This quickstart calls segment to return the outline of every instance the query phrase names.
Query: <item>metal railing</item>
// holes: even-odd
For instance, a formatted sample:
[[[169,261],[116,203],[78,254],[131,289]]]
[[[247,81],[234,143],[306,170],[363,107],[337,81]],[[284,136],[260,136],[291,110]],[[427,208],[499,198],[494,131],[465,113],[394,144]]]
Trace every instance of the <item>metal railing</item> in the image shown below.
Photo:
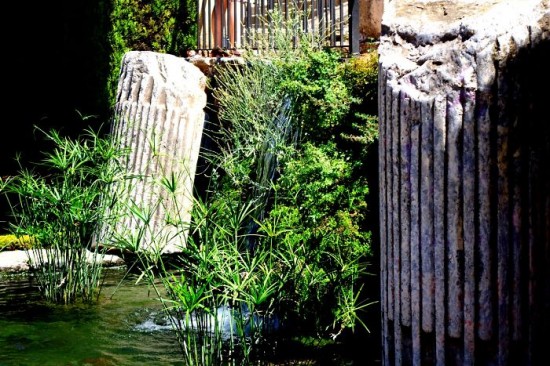
[[[293,16],[299,17],[299,26],[303,32],[314,34],[322,39],[325,46],[347,48],[350,53],[359,53],[359,0],[197,0],[198,12],[198,49],[204,51],[219,47],[226,49],[247,47],[246,48],[257,49],[259,36],[268,35],[271,27],[276,25],[270,20],[273,11],[277,10],[282,18],[286,20]]]

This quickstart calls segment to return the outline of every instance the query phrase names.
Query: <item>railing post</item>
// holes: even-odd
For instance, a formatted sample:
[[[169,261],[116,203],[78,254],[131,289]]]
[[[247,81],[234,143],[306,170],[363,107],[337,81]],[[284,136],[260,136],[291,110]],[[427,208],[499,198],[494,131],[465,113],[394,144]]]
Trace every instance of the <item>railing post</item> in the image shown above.
[[[250,41],[250,34],[260,27],[258,17],[268,17],[268,11],[274,9],[275,0],[230,0],[226,1],[206,0],[197,0],[198,21],[197,34],[197,45],[200,50],[211,49],[216,46],[228,47],[233,46],[240,47],[243,40]],[[324,36],[330,32],[330,47],[337,47],[335,34],[336,28],[336,18],[340,23],[340,47],[348,47],[351,54],[360,54],[360,8],[363,0],[348,0],[347,12],[343,11],[346,0],[340,0],[340,10],[337,18],[335,9],[336,1],[330,0],[323,1],[299,0],[299,8],[310,16],[304,15],[302,26],[302,30],[307,33],[319,33]],[[348,44],[344,44],[344,19],[348,19]],[[290,5],[285,0],[283,9],[287,21],[289,8],[295,5]]]
[[[349,48],[350,54],[358,54],[360,51],[360,46],[359,42],[360,38],[359,27],[360,19],[359,21],[360,9],[361,0],[348,0],[349,2],[348,7],[349,5]]]

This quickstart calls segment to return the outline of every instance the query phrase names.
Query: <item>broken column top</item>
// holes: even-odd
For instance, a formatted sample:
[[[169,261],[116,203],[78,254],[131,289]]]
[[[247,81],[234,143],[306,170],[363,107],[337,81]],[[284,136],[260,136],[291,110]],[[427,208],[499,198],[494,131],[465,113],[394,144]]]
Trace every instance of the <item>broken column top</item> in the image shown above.
[[[390,0],[386,4],[382,22],[382,34],[379,47],[380,61],[382,68],[388,72],[388,83],[396,83],[411,93],[420,93],[427,97],[436,94],[444,94],[450,89],[464,88],[480,89],[489,88],[494,80],[495,72],[494,67],[495,61],[504,64],[506,60],[515,57],[520,49],[535,46],[543,40],[550,41],[550,0],[493,0],[485,1],[463,0],[446,1],[440,0]]]
[[[197,99],[201,103],[206,104],[206,96],[205,92],[206,78],[202,72],[183,58],[172,55],[149,51],[129,51],[124,56],[122,62],[118,88],[118,103],[129,101],[159,105],[163,105],[167,108],[171,107],[178,108],[187,103],[186,98]]]
[[[472,0],[390,0],[386,6],[382,22],[383,30],[392,30],[406,37],[414,37],[419,44],[431,44],[458,36],[469,37],[473,35],[500,34],[507,32],[516,25],[529,23],[535,25],[540,21],[540,14],[546,13],[545,21],[550,22],[548,11],[550,0],[488,0],[484,1]]]

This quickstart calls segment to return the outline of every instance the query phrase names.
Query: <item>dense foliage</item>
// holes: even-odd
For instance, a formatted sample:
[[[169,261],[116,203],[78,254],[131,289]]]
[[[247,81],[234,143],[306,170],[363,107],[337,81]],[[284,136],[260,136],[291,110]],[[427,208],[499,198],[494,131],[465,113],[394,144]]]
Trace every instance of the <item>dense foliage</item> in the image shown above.
[[[286,276],[284,286],[278,290],[279,314],[283,313],[296,324],[301,323],[318,334],[325,328],[337,333],[346,328],[353,328],[360,319],[357,312],[364,304],[360,303],[359,276],[364,273],[370,254],[370,234],[365,223],[369,216],[367,204],[368,188],[363,157],[377,135],[376,117],[362,112],[366,106],[374,107],[367,100],[376,88],[376,54],[368,54],[360,58],[344,59],[338,51],[316,48],[306,44],[298,48],[286,48],[284,53],[276,53],[258,58],[249,58],[246,68],[220,68],[215,83],[214,95],[218,104],[221,129],[217,131],[221,143],[217,157],[211,198],[215,202],[226,200],[229,191],[231,199],[249,200],[255,205],[254,224],[242,229],[250,233],[251,227],[257,226],[256,250],[268,239],[280,254]]]
[[[371,258],[368,197],[369,193],[364,156],[376,137],[377,125],[370,98],[376,86],[376,57],[375,53],[356,58],[344,58],[336,51],[319,47],[303,36],[299,47],[283,44],[255,55],[249,51],[245,65],[220,64],[210,82],[213,99],[210,122],[204,130],[208,141],[201,153],[208,166],[202,181],[206,183],[194,197],[191,222],[183,211],[171,210],[164,219],[165,228],[152,230],[151,221],[157,209],[178,207],[184,176],[151,177],[145,180],[153,192],[163,191],[165,198],[146,207],[137,207],[129,201],[126,212],[135,224],[136,235],[120,234],[113,237],[113,244],[120,249],[153,248],[140,250],[136,262],[161,299],[178,338],[186,364],[247,364],[266,359],[278,350],[272,341],[277,338],[281,342],[297,335],[309,335],[318,340],[334,340],[368,323],[361,314],[375,299],[362,280],[368,272],[368,262]],[[178,233],[182,252],[168,265],[157,250],[175,238],[162,232]],[[163,164],[161,155],[152,150],[152,164]],[[158,146],[151,140],[148,146]]]
[[[15,197],[13,230],[17,236],[28,235],[39,248],[54,249],[52,257],[45,258],[41,285],[55,301],[71,302],[75,294],[63,291],[70,286],[86,300],[95,293],[101,270],[96,261],[86,268],[85,251],[90,248],[99,222],[114,229],[104,241],[124,251],[133,251],[131,258],[158,295],[178,337],[186,365],[247,364],[256,363],[278,352],[276,345],[298,334],[322,340],[334,340],[369,322],[360,313],[375,300],[363,280],[372,254],[369,218],[366,152],[377,136],[375,89],[377,74],[375,53],[349,59],[305,34],[295,34],[295,27],[273,24],[268,44],[257,53],[247,52],[245,65],[219,65],[210,81],[213,100],[210,123],[205,131],[211,143],[201,153],[208,166],[205,171],[207,185],[193,197],[191,221],[179,204],[189,169],[183,162],[180,170],[167,176],[133,176],[134,182],[118,173],[125,153],[117,150],[115,142],[101,139],[92,133],[80,142],[66,139],[54,132],[47,135],[58,147],[43,160],[51,174],[44,176],[25,169],[0,187]],[[118,0],[113,3],[111,40],[115,50],[114,63],[129,49],[148,49],[161,52],[173,52],[186,42],[178,33],[172,20],[181,5],[179,1]],[[138,207],[129,194],[138,180],[149,192],[165,192],[148,207]],[[181,254],[165,263],[161,248],[175,239],[181,242]],[[144,141],[151,149],[151,164],[164,164],[153,136],[151,141]],[[159,208],[167,208],[161,232],[151,223]],[[112,201],[113,181],[125,179]],[[116,224],[122,218],[131,217],[131,228]]]

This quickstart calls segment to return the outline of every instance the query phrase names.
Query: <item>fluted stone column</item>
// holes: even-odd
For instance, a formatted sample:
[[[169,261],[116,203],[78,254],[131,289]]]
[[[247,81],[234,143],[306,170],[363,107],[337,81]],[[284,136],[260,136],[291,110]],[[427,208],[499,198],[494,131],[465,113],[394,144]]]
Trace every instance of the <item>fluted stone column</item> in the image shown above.
[[[380,184],[381,248],[381,292],[384,365],[538,365],[548,361],[548,336],[550,328],[550,4],[546,0],[440,1],[393,0],[385,3],[379,51]]]
[[[178,246],[185,245],[186,233],[179,233],[168,221],[177,217],[189,222],[192,203],[194,177],[200,148],[204,122],[204,109],[206,105],[205,76],[199,69],[182,58],[166,54],[133,51],[125,54],[122,62],[113,128],[113,135],[120,139],[121,148],[130,150],[129,159],[124,163],[127,172],[140,178],[128,183],[129,195],[123,198],[126,202],[145,212],[151,212],[152,219],[145,233],[140,250],[161,250],[164,254],[178,251]],[[121,218],[117,226],[118,235],[136,235],[143,222],[134,215]],[[177,183],[176,200],[172,200],[167,192],[159,183],[162,178],[173,179]]]

